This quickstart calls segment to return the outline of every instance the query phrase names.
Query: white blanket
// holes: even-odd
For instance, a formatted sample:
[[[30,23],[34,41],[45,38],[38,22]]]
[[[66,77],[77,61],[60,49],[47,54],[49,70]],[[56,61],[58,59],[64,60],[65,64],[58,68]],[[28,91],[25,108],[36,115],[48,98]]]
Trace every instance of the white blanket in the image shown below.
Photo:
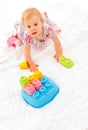
[[[7,36],[5,32],[5,37],[2,38],[0,42],[1,42],[0,49],[0,130],[86,130],[88,127],[88,17],[81,9],[68,4],[56,4],[52,6],[51,6],[46,10],[50,18],[53,19],[58,24],[62,31],[60,35],[59,36],[63,47],[64,53],[64,55],[70,58],[74,61],[74,67],[70,69],[68,69],[59,64],[59,62],[56,62],[53,58],[54,51],[52,41],[51,44],[43,51],[42,51],[34,56],[34,60],[39,64],[39,70],[44,74],[49,77],[54,81],[56,82],[60,89],[60,93],[56,96],[54,100],[42,108],[38,109],[36,109],[30,106],[25,103],[21,96],[21,88],[19,83],[19,79],[21,75],[27,76],[31,74],[29,70],[21,70],[18,66],[20,62],[24,60],[24,57],[22,52],[22,48],[20,47],[15,50],[8,50],[6,46],[6,40]]]

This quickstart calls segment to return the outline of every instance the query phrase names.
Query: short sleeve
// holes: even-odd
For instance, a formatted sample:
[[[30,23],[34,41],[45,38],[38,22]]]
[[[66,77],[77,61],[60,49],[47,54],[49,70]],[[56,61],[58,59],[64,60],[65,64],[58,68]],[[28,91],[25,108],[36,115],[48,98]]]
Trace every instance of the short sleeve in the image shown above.
[[[26,33],[24,33],[24,43],[30,45],[32,43],[32,39],[31,36]]]
[[[29,44],[29,46],[32,42],[32,38],[31,37],[26,31],[23,27],[22,22],[23,21],[17,21],[14,26],[15,26],[16,32],[18,36],[19,39],[25,44]]]
[[[55,33],[54,29],[50,26],[49,25],[45,25],[44,29],[45,27],[45,37],[48,38],[53,38],[55,34]]]

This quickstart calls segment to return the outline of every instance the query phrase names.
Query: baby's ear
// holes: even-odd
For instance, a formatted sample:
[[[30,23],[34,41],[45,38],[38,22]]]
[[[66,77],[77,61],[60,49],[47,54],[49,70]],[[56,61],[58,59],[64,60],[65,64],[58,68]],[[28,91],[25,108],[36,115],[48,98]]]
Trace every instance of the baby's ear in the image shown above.
[[[25,27],[26,28],[24,24],[22,24],[23,31],[24,29],[25,31]]]

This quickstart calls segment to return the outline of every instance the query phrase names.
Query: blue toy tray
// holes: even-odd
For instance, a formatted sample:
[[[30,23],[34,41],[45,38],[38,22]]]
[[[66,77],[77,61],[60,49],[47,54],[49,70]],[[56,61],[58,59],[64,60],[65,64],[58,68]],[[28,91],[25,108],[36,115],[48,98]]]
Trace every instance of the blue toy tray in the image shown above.
[[[49,78],[45,76],[42,76],[44,77],[40,80],[42,84],[42,86],[39,90],[35,90],[37,91],[33,93],[33,95],[28,94],[26,91],[22,90],[22,94],[21,92],[23,98],[27,104],[28,104],[35,108],[40,108],[44,106],[53,100],[55,97],[59,92],[60,91],[59,88],[54,81],[53,81]]]

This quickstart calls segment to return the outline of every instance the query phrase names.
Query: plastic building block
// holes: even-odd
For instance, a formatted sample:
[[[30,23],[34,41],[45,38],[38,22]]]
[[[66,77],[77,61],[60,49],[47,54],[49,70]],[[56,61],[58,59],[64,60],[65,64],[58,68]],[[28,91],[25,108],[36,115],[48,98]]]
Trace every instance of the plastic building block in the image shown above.
[[[74,64],[72,60],[71,59],[64,56],[60,56],[59,61],[59,63],[67,68],[69,68],[73,67]]]
[[[38,70],[37,70],[33,73],[35,74],[30,75],[28,78],[31,83],[34,79],[39,79],[40,80],[43,76],[43,74]]]
[[[22,89],[25,90],[28,94],[32,95],[36,90],[33,84],[28,84],[27,86]]]
[[[39,86],[41,86],[39,88],[35,87],[37,83],[37,86],[39,84],[39,80],[35,80],[35,78],[32,82],[32,86],[33,84],[34,86],[36,90],[37,91],[35,91],[32,93],[27,93],[29,92],[25,90],[29,89],[25,87],[22,87],[22,92],[21,90],[22,94],[21,92],[23,98],[28,105],[30,105],[35,108],[40,108],[44,106],[53,100],[59,92],[59,88],[54,81],[53,81],[49,78],[45,76],[43,76],[40,81],[41,82]]]
[[[24,87],[26,87],[27,84],[28,86],[29,80],[26,76],[21,76],[19,81],[21,86]]]
[[[41,88],[42,84],[38,79],[35,79],[35,81],[34,79],[32,83],[36,89],[37,90],[39,90]]]
[[[28,66],[26,61],[24,61],[19,64],[20,69],[28,69]]]
[[[21,76],[19,81],[22,88],[24,90],[29,94],[33,94],[36,90],[40,89],[40,88],[42,85],[43,84],[39,81],[41,80],[35,79],[33,80],[31,84],[29,80],[26,76]]]

